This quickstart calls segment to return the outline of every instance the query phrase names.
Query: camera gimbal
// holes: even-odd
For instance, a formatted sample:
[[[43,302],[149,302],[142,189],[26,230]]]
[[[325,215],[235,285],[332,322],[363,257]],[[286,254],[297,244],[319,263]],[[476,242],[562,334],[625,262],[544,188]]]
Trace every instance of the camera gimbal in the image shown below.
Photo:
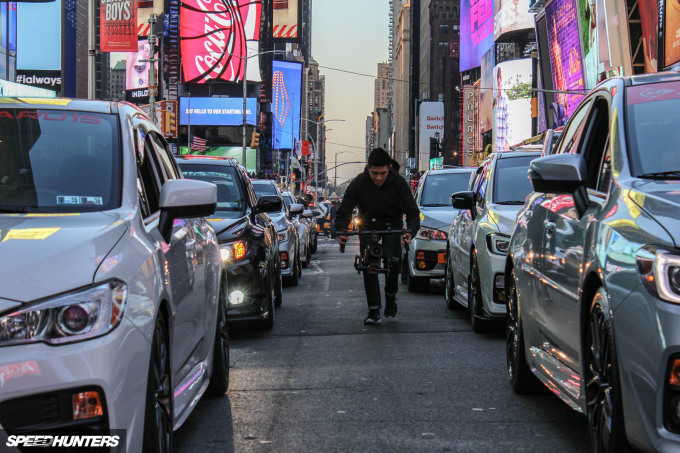
[[[336,231],[337,236],[350,236],[357,235],[365,238],[368,237],[368,245],[360,255],[355,255],[354,262],[354,266],[358,273],[365,271],[372,274],[398,272],[400,259],[399,256],[391,258],[389,265],[382,267],[381,263],[384,253],[383,246],[381,242],[381,236],[385,234],[398,234],[403,235],[409,231],[406,229],[391,229],[388,222],[385,229],[377,229],[353,231]],[[340,252],[344,253],[345,246],[340,244]],[[377,219],[372,219],[373,226]]]

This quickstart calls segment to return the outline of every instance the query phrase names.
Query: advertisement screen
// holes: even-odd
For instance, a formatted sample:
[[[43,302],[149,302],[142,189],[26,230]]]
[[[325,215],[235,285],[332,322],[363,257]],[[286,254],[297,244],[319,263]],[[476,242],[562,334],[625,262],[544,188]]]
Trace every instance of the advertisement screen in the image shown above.
[[[147,39],[136,41],[136,52],[127,52],[126,59],[126,90],[137,90],[149,87],[149,75],[150,63],[141,61],[142,60],[150,59],[149,54],[151,50]],[[156,74],[158,74],[158,62],[155,63]],[[158,52],[155,57],[158,58]]]
[[[65,25],[63,36],[61,27],[62,7],[60,0],[49,3],[17,3],[17,69],[57,70],[61,71],[61,58],[63,49],[66,49],[69,36],[69,28],[71,24]],[[35,28],[36,23],[40,24],[40,33],[36,33]],[[62,50],[62,38],[64,42],[64,47]],[[35,52],[38,47],[41,52]]]
[[[463,110],[464,114],[463,123],[463,145],[464,149],[463,160],[463,166],[471,166],[473,161],[473,157],[478,147],[478,134],[477,119],[478,107],[475,87],[471,85],[463,85],[463,92],[464,103]]]
[[[590,0],[577,0],[578,13],[580,25],[580,37],[582,45],[583,53],[584,78],[586,87],[589,91],[597,84],[599,59],[598,54],[598,30],[596,26],[597,20],[595,12],[595,3]]]
[[[529,0],[494,0],[494,41],[496,41],[505,33],[519,30],[534,29],[534,14],[529,12]]]
[[[479,97],[479,130],[480,134],[492,129],[493,90],[494,83],[493,80],[493,71],[495,64],[495,47],[493,46],[482,56],[481,67],[481,71]]]
[[[443,143],[444,135],[444,102],[423,102],[420,104],[419,117],[419,156],[418,169],[429,169],[431,138],[435,138],[435,134],[439,133],[439,144]]]
[[[531,137],[531,105],[532,59],[520,59],[502,62],[494,68],[493,87],[493,116],[494,120],[493,135],[494,151],[503,151],[527,138]]]
[[[487,50],[493,46],[494,16],[493,6],[494,6],[493,0],[461,0],[460,29],[460,71],[465,71],[480,66],[482,56]]]
[[[190,149],[185,145],[179,145],[179,155],[196,154],[211,156],[227,157],[236,159],[240,163],[242,163],[243,157],[243,148],[240,146],[237,147],[233,146],[224,146],[218,145],[214,146],[208,145],[204,151],[200,153]],[[255,149],[247,147],[246,150],[246,170],[250,172],[256,172],[256,165],[257,153]]]
[[[300,10],[299,0],[273,0],[273,35],[276,40],[297,41],[298,37],[298,33],[301,8]]]
[[[664,33],[665,37],[664,46],[664,67],[668,67],[680,61],[680,2],[677,0],[665,0],[665,20]]]
[[[658,46],[659,24],[659,12],[657,0],[639,0],[639,9],[641,22],[643,47],[645,62],[645,73],[653,73],[658,71]]]
[[[183,0],[180,9],[180,45],[184,82],[189,83],[204,83],[211,80],[236,81],[243,80],[245,65],[244,60],[247,56],[247,80],[260,81],[258,57],[252,57],[258,53],[262,3],[249,0],[234,0],[227,2],[216,0]]]
[[[243,98],[198,97],[180,97],[180,108],[179,125],[206,126],[216,125],[221,126],[240,126],[243,121]],[[257,100],[254,98],[246,98],[246,123],[249,125],[256,125],[256,120]]]
[[[137,48],[137,8],[132,0],[100,0],[100,52],[134,52]]]
[[[302,63],[273,60],[272,65],[272,106],[273,122],[272,149],[293,149],[293,139],[300,140],[300,126],[302,67]]]
[[[585,91],[583,75],[576,6],[574,0],[554,0],[545,7],[546,14],[550,59],[553,77],[553,86],[556,91]],[[584,95],[561,93],[555,93],[555,121],[559,124],[569,118],[581,100]]]
[[[61,70],[35,70],[17,69],[16,82],[19,83],[36,87],[55,91],[57,94],[61,93]]]

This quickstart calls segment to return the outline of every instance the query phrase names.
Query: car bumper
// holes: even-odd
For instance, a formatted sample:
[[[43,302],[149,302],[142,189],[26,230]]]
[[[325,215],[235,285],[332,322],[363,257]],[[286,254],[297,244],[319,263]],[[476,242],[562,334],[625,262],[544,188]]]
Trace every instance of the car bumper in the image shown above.
[[[0,411],[3,427],[11,433],[15,430],[24,429],[31,433],[38,433],[51,429],[66,433],[74,427],[71,396],[82,391],[98,390],[103,409],[103,416],[89,419],[85,423],[85,430],[94,430],[99,428],[124,429],[126,434],[126,452],[141,451],[143,436],[144,414],[151,345],[138,329],[126,319],[115,330],[102,337],[69,345],[51,346],[42,343],[4,347],[0,356],[0,374],[2,381],[0,388]],[[52,410],[48,410],[44,403],[49,403]]]
[[[410,271],[410,275],[416,277],[445,278],[446,254],[447,242],[444,240],[425,240],[416,238],[412,240],[409,248],[408,259],[408,263]],[[423,252],[423,259],[416,259],[419,252]],[[424,268],[418,262],[424,262]]]
[[[228,317],[229,321],[241,321],[261,319],[267,314],[267,297],[266,288],[262,283],[264,280],[260,274],[261,270],[255,267],[251,261],[246,260],[244,261],[231,264],[226,268],[228,285],[228,302],[229,300]],[[238,299],[236,292],[243,293],[243,302],[236,304],[232,302]]]
[[[680,444],[680,430],[676,429],[677,433],[671,431],[665,426],[664,407],[668,408],[678,392],[664,392],[669,389],[666,383],[671,360],[680,356],[680,306],[660,300],[648,293],[641,285],[628,295],[616,294],[616,288],[610,294],[610,301],[620,296],[623,301],[615,310],[613,327],[620,370],[626,432],[632,444],[641,450],[665,452],[677,451]]]

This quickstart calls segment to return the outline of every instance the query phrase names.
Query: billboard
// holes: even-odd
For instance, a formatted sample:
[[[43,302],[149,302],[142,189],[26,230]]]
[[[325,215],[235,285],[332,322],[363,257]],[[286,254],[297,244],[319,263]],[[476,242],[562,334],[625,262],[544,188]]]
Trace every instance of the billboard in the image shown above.
[[[137,48],[137,9],[134,0],[100,0],[100,52],[134,52]]]
[[[569,118],[584,95],[562,93],[566,91],[585,91],[585,85],[583,75],[579,33],[575,0],[554,0],[545,7],[546,14],[550,60],[552,70],[554,90],[560,91],[555,96],[556,121],[560,122]]]
[[[598,50],[598,34],[596,12],[596,6],[593,0],[577,0],[578,14],[580,26],[580,39],[582,44],[583,54],[584,77],[585,85],[588,90],[593,88],[597,84],[599,59]]]
[[[645,62],[645,73],[652,73],[658,71],[658,46],[659,24],[659,9],[657,0],[639,0],[639,8],[641,23],[643,47]]]
[[[4,2],[0,4],[0,17],[2,21],[0,26],[1,28],[2,47],[3,47],[11,51],[17,51],[17,2]]]
[[[463,97],[464,101],[463,108],[463,166],[472,166],[474,155],[478,148],[478,136],[479,136],[477,124],[478,102],[474,85],[463,85]]]
[[[480,66],[482,56],[487,50],[493,46],[494,17],[493,4],[493,0],[461,0],[460,15],[460,62],[459,67],[460,71],[465,71]]]
[[[436,132],[439,134],[439,143],[443,143],[444,135],[444,102],[421,102],[419,111],[418,158],[418,169],[423,170],[429,168],[430,152],[430,139],[435,137]]]
[[[493,90],[494,83],[493,80],[493,72],[495,65],[495,46],[493,46],[482,56],[481,67],[480,85],[479,96],[479,134],[492,130]]]
[[[494,0],[494,27],[493,40],[497,41],[500,37],[506,33],[519,30],[534,29],[534,14],[529,12],[529,0]]]
[[[239,146],[208,145],[204,152],[197,153],[196,151],[190,149],[186,146],[179,145],[179,155],[195,154],[233,158],[242,164],[243,156],[243,148]],[[257,151],[255,149],[247,147],[246,150],[246,164],[244,166],[248,172],[256,172]]]
[[[15,82],[36,87],[55,91],[57,94],[61,93],[61,70],[37,70],[17,69],[17,73]]]
[[[498,64],[494,69],[493,86],[493,149],[497,152],[507,150],[512,146],[531,136],[531,128],[532,118],[531,114],[532,80],[532,60],[528,58],[508,61]]]
[[[61,71],[62,41],[62,32],[61,28],[62,18],[62,6],[60,0],[49,3],[17,3],[17,69],[38,70],[56,70]],[[64,44],[66,45],[69,24],[64,24]],[[40,32],[36,34],[35,24],[40,24]],[[39,48],[40,52],[34,51]]]
[[[290,41],[297,41],[299,36],[299,25],[301,22],[301,15],[300,0],[273,0],[273,36],[275,40]]]
[[[677,0],[665,0],[664,37],[664,68],[666,68],[680,62],[680,2]]]
[[[246,80],[260,81],[259,59],[254,56],[258,53],[262,3],[249,0],[234,0],[227,2],[219,0],[182,0],[180,11],[180,48],[183,74],[185,83],[205,83],[212,80],[233,81],[243,80],[246,64],[244,60],[248,57]]]
[[[240,126],[243,121],[243,98],[205,97],[181,97],[179,111],[179,125],[204,126]],[[246,98],[246,124],[255,126],[257,117],[257,102],[256,98]]]
[[[150,59],[150,46],[147,39],[142,39],[135,42],[135,51],[126,53],[126,90],[137,90],[149,87],[149,76],[150,62],[140,61]],[[155,63],[156,74],[158,77],[158,62]],[[157,53],[154,58],[159,58]]]
[[[274,60],[272,64],[272,112],[273,116],[272,149],[293,149],[293,139],[300,140],[300,125],[302,77],[302,64],[297,62],[280,61]]]

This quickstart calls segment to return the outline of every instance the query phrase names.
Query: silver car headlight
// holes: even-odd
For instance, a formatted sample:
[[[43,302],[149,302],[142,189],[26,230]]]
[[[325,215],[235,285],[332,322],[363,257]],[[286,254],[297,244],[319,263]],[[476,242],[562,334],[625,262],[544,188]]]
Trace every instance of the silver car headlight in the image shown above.
[[[653,295],[669,302],[680,303],[680,255],[674,252],[652,246],[644,246],[636,254],[636,260],[638,269],[643,286]]]
[[[289,237],[289,233],[287,229],[280,232],[278,232],[278,240],[279,242],[283,242],[287,241]]]
[[[119,324],[124,314],[128,295],[127,285],[119,281],[111,281],[91,288],[70,293],[45,301],[37,303],[0,317],[0,346],[5,346],[41,342],[52,344],[61,344],[84,340],[106,334]]]
[[[446,240],[447,238],[447,233],[438,230],[432,229],[420,229],[418,232],[416,237],[419,239],[429,240],[433,239]]]
[[[509,247],[510,237],[506,235],[495,233],[489,233],[486,238],[487,240],[487,247],[490,252],[494,254],[501,255],[506,255]]]

